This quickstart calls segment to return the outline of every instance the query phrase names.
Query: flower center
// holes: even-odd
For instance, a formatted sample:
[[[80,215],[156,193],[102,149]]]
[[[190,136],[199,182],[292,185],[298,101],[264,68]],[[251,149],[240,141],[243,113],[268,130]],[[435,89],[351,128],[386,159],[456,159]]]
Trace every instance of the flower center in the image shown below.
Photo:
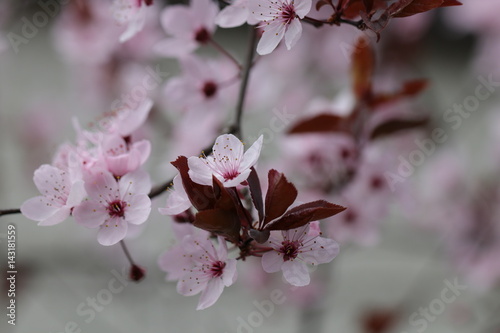
[[[292,260],[296,258],[298,254],[298,246],[297,242],[287,241],[283,241],[282,244],[282,248],[281,246],[280,251],[283,255],[284,262],[285,261],[287,261]]]
[[[281,11],[280,15],[285,24],[290,24],[292,20],[296,17],[296,15],[294,7],[293,2],[290,4],[286,4],[282,7],[281,8],[280,7]]]
[[[207,30],[207,29],[203,27],[199,29],[198,29],[195,34],[195,40],[201,44],[207,44],[210,39],[210,34]]]
[[[222,276],[224,268],[225,268],[226,264],[227,263],[220,261],[214,262],[210,270],[212,277],[218,277]]]
[[[216,83],[212,81],[206,81],[202,89],[203,92],[206,98],[210,98],[214,96],[217,92],[218,88]]]
[[[126,203],[124,201],[118,200],[116,200],[108,204],[107,210],[110,217],[123,217],[125,212]]]

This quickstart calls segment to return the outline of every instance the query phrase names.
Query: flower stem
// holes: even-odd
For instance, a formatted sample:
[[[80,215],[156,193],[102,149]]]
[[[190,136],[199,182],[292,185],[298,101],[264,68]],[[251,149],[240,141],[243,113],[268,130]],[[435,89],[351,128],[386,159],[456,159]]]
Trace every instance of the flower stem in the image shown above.
[[[132,258],[124,241],[125,240],[121,240],[120,243],[121,246],[124,253],[128,260],[132,267],[136,265]]]
[[[246,94],[250,75],[250,71],[252,67],[255,49],[257,38],[257,28],[251,27],[249,43],[243,71],[242,81],[241,82],[236,109],[236,114],[235,119],[233,124],[230,128],[230,132],[236,136],[241,137],[241,125],[244,106],[245,98]]]
[[[225,56],[237,66],[240,71],[242,68],[241,64],[224,48],[218,43],[213,39],[211,37],[209,40],[209,44],[211,45],[222,54]]]

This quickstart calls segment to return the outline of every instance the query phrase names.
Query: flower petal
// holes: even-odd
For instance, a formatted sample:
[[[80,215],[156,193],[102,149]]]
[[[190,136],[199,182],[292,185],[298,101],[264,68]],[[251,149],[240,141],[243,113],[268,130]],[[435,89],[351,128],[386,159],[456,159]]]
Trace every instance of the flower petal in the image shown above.
[[[128,228],[128,224],[122,219],[118,218],[113,218],[115,219],[111,219],[103,224],[97,236],[98,241],[101,245],[108,246],[113,245],[124,239],[127,233]]]
[[[210,278],[207,274],[203,273],[202,269],[199,267],[195,267],[190,270],[188,270],[186,274],[178,281],[177,288],[177,292],[185,296],[191,296],[196,294],[200,292],[205,289],[207,285]]]
[[[226,287],[230,286],[231,285],[236,281],[237,277],[237,272],[236,268],[237,260],[235,259],[229,259],[224,262],[226,262],[226,266],[224,267],[224,271],[222,277],[223,282]]]
[[[312,0],[296,0],[294,3],[294,7],[296,15],[302,19],[302,18],[310,12],[312,4]]]
[[[257,53],[260,55],[266,55],[272,52],[276,48],[283,37],[285,32],[285,27],[282,23],[274,22],[265,26],[265,29],[259,42],[257,48]]]
[[[327,263],[331,261],[338,255],[339,251],[339,246],[337,242],[331,239],[326,238],[322,237],[315,237],[314,240],[314,244],[310,246],[306,244],[302,250],[303,252],[298,256],[307,263],[315,265],[320,264]],[[308,249],[308,252],[303,250]]]
[[[295,286],[305,286],[310,283],[310,279],[309,272],[307,266],[303,263],[296,260],[290,260],[285,262],[282,266],[283,276],[287,282]]]
[[[85,201],[78,206],[74,208],[73,213],[74,218],[77,223],[89,228],[94,228],[98,227],[104,223],[109,216],[105,206],[97,202],[92,200]]]
[[[151,201],[148,195],[144,194],[138,194],[140,195],[135,195],[131,197],[127,202],[128,206],[125,210],[125,220],[129,223],[138,225],[144,223],[148,218],[151,211]]]
[[[277,251],[271,250],[271,251],[264,253],[261,260],[262,264],[262,266],[265,272],[270,273],[278,272],[282,267],[284,263],[283,256],[278,253]]]
[[[285,43],[288,50],[290,50],[297,42],[300,38],[302,33],[302,27],[301,23],[299,19],[295,18],[291,22],[287,27],[285,35]]]
[[[203,185],[207,185],[212,186],[212,177],[213,171],[207,163],[206,159],[195,156],[188,158],[189,175],[193,182]]]
[[[215,23],[219,26],[225,28],[231,28],[243,25],[247,21],[249,14],[248,8],[238,6],[234,4],[226,7],[216,16]]]
[[[169,57],[182,57],[193,52],[197,48],[199,44],[193,40],[189,40],[177,38],[168,38],[163,40],[156,43],[153,47],[153,51],[160,56]]]
[[[215,278],[210,280],[203,291],[201,295],[198,303],[197,310],[202,310],[207,308],[213,305],[218,299],[222,293],[224,288],[223,282],[221,278]]]
[[[256,164],[258,159],[260,156],[261,151],[263,143],[263,135],[261,135],[252,145],[245,153],[243,156],[243,159],[240,166],[240,170],[242,171],[250,168]]]

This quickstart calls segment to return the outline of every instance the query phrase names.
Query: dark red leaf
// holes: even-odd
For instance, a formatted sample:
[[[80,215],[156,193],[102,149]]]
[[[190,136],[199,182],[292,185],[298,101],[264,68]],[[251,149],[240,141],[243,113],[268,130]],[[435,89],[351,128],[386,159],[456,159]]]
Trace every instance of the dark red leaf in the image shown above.
[[[351,74],[353,82],[353,88],[354,92],[359,99],[364,99],[371,92],[372,86],[372,79],[374,70],[375,58],[373,49],[368,39],[364,37],[360,37],[356,42],[352,56]]]
[[[263,221],[264,217],[264,208],[262,192],[259,179],[254,167],[252,167],[251,172],[247,180],[249,187],[252,200],[255,207],[258,212],[259,222]]]
[[[374,0],[363,0],[363,3],[365,7],[367,13],[370,13],[371,12],[373,8]]]
[[[461,5],[463,4],[458,1],[452,0],[400,0],[390,6],[388,10],[390,15],[393,17],[406,17],[425,12],[436,8],[443,7]]]
[[[382,104],[389,103],[393,102],[405,97],[412,97],[417,95],[423,91],[428,85],[428,80],[424,79],[418,79],[405,82],[401,90],[397,92],[393,93],[383,94],[378,94],[372,98],[372,100],[370,104],[372,108],[376,108]]]
[[[425,126],[428,122],[428,118],[421,118],[419,119],[392,119],[385,122],[375,127],[371,134],[370,139],[374,140],[394,134],[401,131],[413,129]]]
[[[200,211],[207,209],[211,209],[215,207],[215,199],[212,187],[195,183],[190,178],[188,173],[189,169],[187,159],[185,156],[179,156],[176,161],[170,163],[177,168],[180,174],[184,188],[188,197],[195,208]]]
[[[350,133],[349,121],[345,118],[336,115],[330,114],[320,114],[301,121],[292,127],[288,132],[289,134],[308,133],[329,133],[333,132]]]
[[[295,200],[297,196],[297,191],[294,185],[287,180],[283,173],[281,173],[273,169],[271,169],[268,174],[268,189],[265,200],[265,212],[264,225],[270,221],[283,215],[290,206]]]
[[[235,211],[218,209],[212,209],[200,211],[196,214],[194,225],[195,226],[202,229],[224,237],[233,242],[237,242],[239,237],[240,226],[240,221],[238,216]]]
[[[297,206],[291,209],[283,216],[279,219],[270,223],[265,226],[265,230],[286,230],[298,228],[310,222],[331,217],[345,210],[346,208],[323,200],[319,200]]]
[[[463,5],[460,1],[454,0],[444,0],[442,5],[440,6],[443,7],[454,6],[458,6]]]

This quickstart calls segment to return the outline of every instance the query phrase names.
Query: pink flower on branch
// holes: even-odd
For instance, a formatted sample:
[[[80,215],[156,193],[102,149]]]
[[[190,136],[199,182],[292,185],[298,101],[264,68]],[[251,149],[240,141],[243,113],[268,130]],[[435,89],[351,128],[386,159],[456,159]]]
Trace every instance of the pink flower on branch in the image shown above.
[[[339,246],[334,240],[322,237],[320,237],[319,222],[312,222],[299,228],[273,233],[267,242],[268,246],[272,247],[271,251],[264,253],[262,260],[262,265],[264,270],[269,273],[273,273],[281,270],[286,281],[295,286],[304,286],[310,284],[310,278],[307,266],[306,264],[316,265],[330,262],[336,257],[339,252]]]
[[[76,176],[73,172],[65,170],[49,165],[42,165],[35,171],[33,180],[36,186],[42,195],[28,200],[22,204],[21,211],[24,216],[34,221],[38,221],[41,226],[55,225],[63,221],[70,216],[71,210],[82,202],[86,195],[83,181]]]
[[[207,157],[191,157],[188,159],[189,171],[189,175],[194,182],[199,184],[211,186],[213,183],[213,175],[226,187],[235,187],[247,179],[250,174],[252,167],[256,164],[259,157],[263,141],[263,136],[260,136],[258,140],[245,152],[243,143],[238,138],[231,134],[226,134],[218,137],[212,149],[213,153]]]
[[[255,19],[262,22],[259,26],[264,30],[262,37],[257,47],[257,54],[264,55],[271,53],[278,45],[284,36],[287,49],[289,50],[294,46],[301,36],[302,32],[302,27],[300,20],[311,10],[312,0],[255,0],[249,2],[249,9]]]
[[[148,196],[151,186],[148,174],[141,170],[126,174],[117,181],[113,175],[105,170],[92,175],[87,175],[85,182],[85,186],[89,199],[85,201],[74,209],[73,214],[77,223],[90,228],[100,228],[97,238],[99,243],[106,246],[113,245],[124,239],[127,234],[128,228],[128,224],[139,225],[145,222],[149,216],[151,209],[151,201]]]
[[[169,6],[161,13],[161,23],[163,28],[167,34],[171,35],[171,37],[159,42],[155,47],[155,51],[162,56],[171,57],[177,57],[186,55],[194,51],[199,45],[207,43],[216,29],[215,18],[218,13],[218,6],[211,0],[191,0],[190,6],[178,5]]]
[[[115,0],[112,5],[111,8],[115,21],[120,25],[127,25],[126,30],[121,34],[119,39],[122,44],[133,37],[143,29],[146,19],[146,7],[153,5],[153,0]]]

